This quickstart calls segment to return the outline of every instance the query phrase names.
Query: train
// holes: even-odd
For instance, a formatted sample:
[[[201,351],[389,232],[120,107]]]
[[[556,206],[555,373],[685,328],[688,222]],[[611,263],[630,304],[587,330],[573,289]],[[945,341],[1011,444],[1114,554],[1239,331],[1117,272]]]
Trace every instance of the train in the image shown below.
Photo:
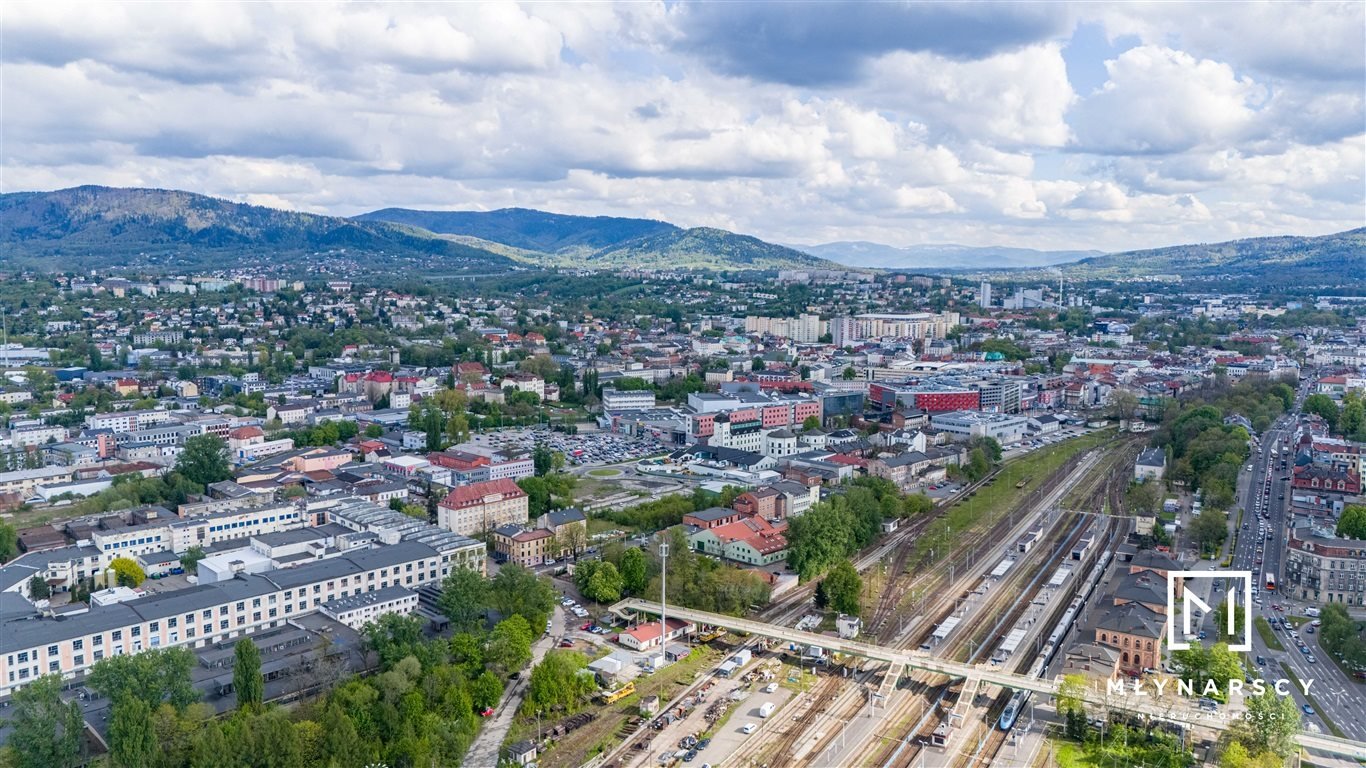
[[[614,691],[606,692],[601,692],[599,696],[603,704],[611,704],[634,693],[636,689],[635,682],[627,682],[624,686]]]
[[[1028,675],[1035,678],[1042,678],[1063,646],[1063,641],[1085,605],[1091,597],[1107,567],[1112,556],[1111,551],[1104,551],[1092,568],[1091,576],[1086,585],[1083,593],[1072,599],[1063,614],[1055,625],[1040,653],[1029,669]],[[1009,700],[998,721],[998,727],[1003,731],[1011,730],[1030,698],[1032,692],[1021,690],[1015,692]]]

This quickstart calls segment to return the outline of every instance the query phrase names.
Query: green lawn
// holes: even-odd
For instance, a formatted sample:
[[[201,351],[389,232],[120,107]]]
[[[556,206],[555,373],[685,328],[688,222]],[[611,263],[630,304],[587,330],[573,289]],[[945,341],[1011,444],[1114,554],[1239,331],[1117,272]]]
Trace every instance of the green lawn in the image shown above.
[[[1278,639],[1265,618],[1257,616],[1254,620],[1255,627],[1262,640],[1271,650],[1280,651],[1284,651],[1285,649]]]
[[[926,535],[918,540],[914,551],[917,556],[925,554],[931,549],[935,549],[935,560],[939,560],[952,549],[952,544],[975,526],[984,521],[989,524],[1009,512],[1014,507],[1021,495],[1034,488],[1075,455],[1113,440],[1115,433],[1113,429],[1106,429],[1036,451],[1004,464],[992,483],[979,488],[972,497],[967,498],[951,507],[944,518],[932,525]],[[1021,480],[1029,481],[1024,489],[1015,488]]]

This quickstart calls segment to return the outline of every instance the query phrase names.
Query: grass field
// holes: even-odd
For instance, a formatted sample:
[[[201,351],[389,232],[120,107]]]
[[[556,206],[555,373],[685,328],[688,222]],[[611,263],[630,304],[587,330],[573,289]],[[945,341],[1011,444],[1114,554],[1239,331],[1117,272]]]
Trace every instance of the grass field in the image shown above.
[[[978,489],[972,497],[963,500],[952,506],[942,520],[931,526],[930,531],[916,542],[915,555],[922,555],[931,549],[935,550],[935,560],[940,559],[950,551],[958,538],[980,524],[990,524],[1011,511],[1023,495],[1034,488],[1074,456],[1113,440],[1116,432],[1112,429],[1106,429],[1036,451],[1006,463],[991,483]],[[1024,488],[1015,487],[1022,480],[1027,481]]]
[[[1257,616],[1254,620],[1255,627],[1262,640],[1270,649],[1278,651],[1284,651],[1285,649],[1278,639],[1265,618]]]

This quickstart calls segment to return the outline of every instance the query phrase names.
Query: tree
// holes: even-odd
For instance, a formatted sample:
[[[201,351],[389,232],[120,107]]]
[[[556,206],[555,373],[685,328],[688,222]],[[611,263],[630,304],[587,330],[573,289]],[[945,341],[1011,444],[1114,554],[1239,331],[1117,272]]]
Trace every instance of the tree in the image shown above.
[[[586,548],[587,542],[586,526],[574,523],[565,526],[556,539],[557,549],[557,554],[567,550],[577,562],[578,555]]]
[[[818,589],[823,594],[826,604],[842,614],[859,615],[861,607],[862,580],[853,565],[847,560],[842,560],[836,564],[821,582]]]
[[[1336,532],[1338,536],[1351,539],[1361,540],[1366,539],[1366,505],[1360,504],[1350,504],[1345,506],[1337,525]]]
[[[114,703],[110,717],[109,732],[109,745],[114,764],[123,768],[144,768],[152,763],[157,753],[157,745],[151,719],[152,712],[146,701],[132,695],[121,698]]]
[[[1235,738],[1246,746],[1253,753],[1269,751],[1283,759],[1295,751],[1295,739],[1300,727],[1300,713],[1293,698],[1275,696],[1268,690],[1264,695],[1247,695],[1244,700],[1247,710],[1243,720],[1239,721],[1234,732]]]
[[[196,572],[198,563],[206,557],[206,553],[200,545],[193,545],[186,550],[180,557],[181,568],[188,574],[192,574]]]
[[[1340,414],[1339,407],[1335,401],[1326,394],[1317,393],[1307,396],[1301,409],[1306,413],[1321,416],[1328,424],[1330,430],[1336,431],[1338,421]]]
[[[510,564],[503,566],[490,582],[490,605],[506,618],[516,613],[522,615],[530,627],[542,627],[552,612],[559,594],[549,580],[538,576],[520,565]]]
[[[820,417],[813,415],[807,417],[803,420],[802,427],[803,431],[809,431],[819,429],[821,425]]]
[[[168,701],[179,710],[199,699],[199,692],[191,682],[191,671],[196,665],[194,654],[187,647],[147,649],[137,654],[108,656],[96,663],[87,677],[87,685],[115,702],[126,696],[141,698],[151,708],[160,705],[162,701]]]
[[[14,713],[12,723],[13,729],[7,741],[14,750],[16,768],[48,768],[52,766],[66,767],[75,764],[79,755],[74,745],[78,743],[69,734],[72,724],[60,698],[62,682],[60,675],[53,674],[39,678],[16,691],[13,697]]]
[[[262,704],[264,689],[264,682],[261,671],[261,659],[259,650],[250,638],[242,638],[234,644],[234,661],[233,684],[239,708],[259,708]]]
[[[228,459],[227,445],[221,438],[211,434],[204,434],[187,439],[175,467],[176,471],[192,482],[204,486],[232,478],[232,474]]]
[[[1245,607],[1237,604],[1233,609],[1233,619],[1234,633],[1227,633],[1229,605],[1228,601],[1222,601],[1215,609],[1215,624],[1218,637],[1227,641],[1235,640],[1241,633],[1245,618]]]
[[[583,654],[570,651],[551,650],[532,670],[526,696],[522,708],[522,714],[533,714],[538,711],[549,713],[555,710],[573,711],[581,700],[586,699],[596,686],[589,675],[581,674],[586,668],[587,661]]]
[[[584,592],[584,596],[599,603],[612,603],[620,599],[623,587],[623,579],[615,566],[610,562],[602,561],[594,571],[588,581],[587,588]]]
[[[365,428],[364,433],[365,437],[372,439],[378,438],[382,436],[384,432],[384,430],[382,426],[378,424],[370,424]]]
[[[480,710],[495,706],[502,697],[504,687],[498,677],[489,671],[484,671],[470,683],[470,698],[474,708]]]
[[[622,579],[622,588],[625,593],[631,595],[640,595],[647,585],[646,560],[644,553],[637,547],[631,547],[622,553],[618,566]]]
[[[855,379],[858,376],[857,372],[853,366],[847,366],[841,374],[842,379],[847,381]]]
[[[465,567],[458,567],[453,569],[443,582],[441,593],[438,599],[438,607],[451,622],[454,632],[469,632],[482,628],[485,613],[489,605],[490,595],[490,582],[479,573]]]
[[[1111,415],[1118,420],[1128,421],[1133,419],[1139,408],[1139,402],[1137,396],[1126,390],[1120,390],[1116,389],[1110,393],[1109,402]]]
[[[522,615],[514,615],[496,624],[490,635],[484,654],[485,663],[500,675],[505,676],[525,666],[531,659],[531,647],[534,635],[531,627]]]
[[[29,588],[30,596],[34,601],[48,599],[51,595],[51,589],[45,578],[41,575],[36,574],[29,579]]]
[[[1216,550],[1227,537],[1227,522],[1223,512],[1212,509],[1205,509],[1192,521],[1189,533],[1193,541],[1201,548],[1202,552]]]
[[[134,561],[125,557],[119,557],[110,562],[109,569],[114,572],[116,582],[119,586],[132,587],[137,587],[147,578],[143,569]]]
[[[1338,423],[1340,433],[1345,437],[1355,440],[1359,440],[1366,436],[1366,404],[1356,392],[1351,392],[1344,400]]]
[[[551,471],[553,462],[553,451],[544,443],[538,442],[533,446],[532,457],[535,476],[543,476]]]
[[[0,521],[0,563],[6,562],[14,557],[18,554],[18,536],[16,527],[8,522]]]

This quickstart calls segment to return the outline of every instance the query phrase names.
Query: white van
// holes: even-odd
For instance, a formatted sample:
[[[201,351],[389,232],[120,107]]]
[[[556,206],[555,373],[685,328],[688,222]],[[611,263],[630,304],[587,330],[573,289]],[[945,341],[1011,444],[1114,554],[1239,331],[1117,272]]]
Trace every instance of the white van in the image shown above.
[[[1314,607],[1305,609],[1305,615],[1310,618],[1318,618],[1321,614],[1321,609]]]
[[[775,708],[775,704],[772,702],[765,702],[759,709],[759,717],[766,718],[771,715]]]

